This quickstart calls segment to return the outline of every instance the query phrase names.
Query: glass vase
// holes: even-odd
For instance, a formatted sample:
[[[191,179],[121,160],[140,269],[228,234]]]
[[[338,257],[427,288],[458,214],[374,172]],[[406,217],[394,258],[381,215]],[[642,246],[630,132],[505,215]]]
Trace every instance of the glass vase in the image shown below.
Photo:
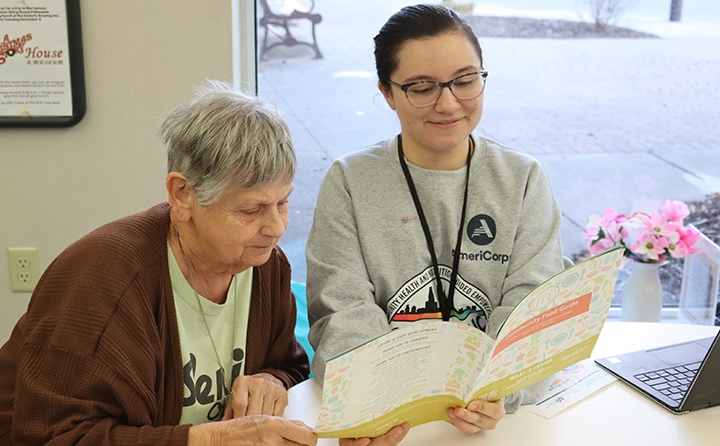
[[[625,285],[623,291],[621,321],[627,321],[650,322],[659,322],[660,318],[663,301],[663,291],[661,282],[659,276],[659,268],[662,264],[652,264],[636,262],[632,262],[632,270],[628,280]]]

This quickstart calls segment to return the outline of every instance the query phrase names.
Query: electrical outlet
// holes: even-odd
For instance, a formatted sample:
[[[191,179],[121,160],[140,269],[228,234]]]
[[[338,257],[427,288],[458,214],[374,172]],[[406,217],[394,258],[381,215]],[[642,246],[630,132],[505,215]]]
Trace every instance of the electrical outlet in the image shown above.
[[[23,292],[32,292],[37,284],[39,277],[39,269],[37,248],[8,248],[8,259],[11,289],[12,291]]]

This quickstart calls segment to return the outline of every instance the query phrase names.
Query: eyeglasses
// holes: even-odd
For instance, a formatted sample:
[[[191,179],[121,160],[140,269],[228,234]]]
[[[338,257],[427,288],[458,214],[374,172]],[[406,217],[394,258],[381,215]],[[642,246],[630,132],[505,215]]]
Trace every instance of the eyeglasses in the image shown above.
[[[390,80],[389,83],[403,90],[410,104],[415,107],[425,107],[436,103],[440,96],[444,87],[447,87],[456,98],[462,100],[474,99],[483,93],[488,73],[484,68],[479,71],[465,74],[458,77],[447,82],[425,81],[414,82],[401,85]]]

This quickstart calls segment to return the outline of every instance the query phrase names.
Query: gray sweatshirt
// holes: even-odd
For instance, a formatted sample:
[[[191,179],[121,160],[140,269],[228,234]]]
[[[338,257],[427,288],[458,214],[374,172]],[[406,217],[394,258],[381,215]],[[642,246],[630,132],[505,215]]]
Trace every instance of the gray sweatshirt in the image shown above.
[[[331,165],[321,187],[306,250],[308,311],[310,326],[309,339],[316,352],[311,367],[318,380],[323,379],[325,361],[391,330],[420,319],[438,317],[439,308],[434,270],[420,220],[398,159],[397,137],[341,157]],[[472,159],[462,246],[451,320],[471,324],[495,337],[510,311],[532,289],[563,269],[560,235],[561,215],[544,169],[530,156],[473,134],[476,149]],[[467,167],[454,171],[427,170],[407,163],[431,232],[443,287],[447,294],[461,214]],[[507,397],[504,406],[509,414],[520,405],[535,402],[548,386],[546,380]]]

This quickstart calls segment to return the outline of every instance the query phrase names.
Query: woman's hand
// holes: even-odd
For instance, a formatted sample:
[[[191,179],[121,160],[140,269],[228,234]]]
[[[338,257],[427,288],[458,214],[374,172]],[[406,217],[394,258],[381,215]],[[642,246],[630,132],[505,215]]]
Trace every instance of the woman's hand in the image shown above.
[[[233,383],[231,397],[228,401],[223,420],[227,420],[252,415],[264,415],[281,416],[288,404],[287,392],[282,381],[268,373],[260,373],[249,376],[238,376]]]
[[[410,428],[408,422],[393,428],[384,435],[370,439],[371,438],[345,439],[339,439],[339,446],[395,446],[405,437]]]
[[[484,430],[493,430],[506,412],[502,400],[492,402],[480,400],[473,400],[468,404],[466,408],[459,407],[447,409],[447,414],[450,419],[449,422],[463,432],[468,434],[472,434]]]
[[[279,417],[260,415],[253,415],[219,422],[197,425],[190,428],[188,440],[188,446],[219,446],[270,445],[298,445],[315,446],[318,438],[312,433],[312,429],[300,421],[287,420]]]

